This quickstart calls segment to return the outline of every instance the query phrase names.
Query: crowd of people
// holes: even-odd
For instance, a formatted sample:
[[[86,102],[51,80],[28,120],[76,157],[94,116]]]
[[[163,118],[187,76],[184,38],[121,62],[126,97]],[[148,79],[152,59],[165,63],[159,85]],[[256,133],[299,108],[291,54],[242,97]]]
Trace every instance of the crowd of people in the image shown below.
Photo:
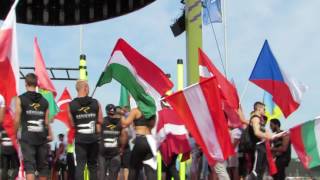
[[[58,134],[59,141],[55,146],[55,150],[52,152],[48,143],[52,141],[53,135],[48,116],[48,103],[41,94],[36,92],[37,78],[35,74],[31,73],[26,76],[25,82],[26,92],[16,98],[14,126],[15,133],[18,134],[19,144],[23,160],[23,165],[27,180],[33,180],[37,177],[41,180],[49,179],[82,180],[88,175],[90,180],[117,179],[127,179],[131,180],[144,179],[153,180],[157,179],[156,166],[152,163],[156,154],[149,144],[149,138],[151,134],[151,130],[155,125],[155,115],[147,119],[138,108],[131,109],[110,104],[105,107],[106,114],[103,118],[102,108],[98,100],[88,96],[90,87],[86,81],[80,80],[76,82],[77,97],[69,103],[68,114],[75,131],[75,137],[74,144],[66,144],[64,134]],[[265,105],[260,102],[255,102],[253,111],[249,120],[245,119],[243,113],[239,110],[239,115],[243,123],[243,127],[230,127],[230,135],[236,154],[223,162],[216,162],[214,166],[208,165],[203,154],[194,141],[190,138],[192,160],[185,177],[193,180],[202,179],[239,180],[237,179],[261,180],[267,171],[266,141],[271,140],[271,149],[278,171],[273,177],[274,180],[285,180],[285,169],[289,164],[291,157],[290,139],[286,133],[276,138],[272,135],[282,133],[280,121],[276,119],[270,120],[270,128],[273,133],[269,132],[266,127],[267,121],[265,114]],[[19,156],[5,130],[0,126],[1,136],[1,180],[14,179],[18,176],[20,164]],[[167,174],[166,179],[180,179],[176,164],[179,156],[175,156],[170,164],[163,164],[164,170]],[[3,98],[0,94],[0,125],[3,122],[6,106]]]

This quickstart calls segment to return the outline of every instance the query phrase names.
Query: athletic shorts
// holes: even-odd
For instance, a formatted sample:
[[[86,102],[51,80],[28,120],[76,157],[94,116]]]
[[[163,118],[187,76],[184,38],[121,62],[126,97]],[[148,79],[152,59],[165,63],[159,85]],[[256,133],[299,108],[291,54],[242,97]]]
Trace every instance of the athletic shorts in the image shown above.
[[[31,145],[22,141],[20,141],[21,150],[23,157],[24,167],[26,174],[35,174],[35,170],[39,172],[39,176],[47,176],[49,175],[48,156],[48,148],[47,144],[37,145]]]

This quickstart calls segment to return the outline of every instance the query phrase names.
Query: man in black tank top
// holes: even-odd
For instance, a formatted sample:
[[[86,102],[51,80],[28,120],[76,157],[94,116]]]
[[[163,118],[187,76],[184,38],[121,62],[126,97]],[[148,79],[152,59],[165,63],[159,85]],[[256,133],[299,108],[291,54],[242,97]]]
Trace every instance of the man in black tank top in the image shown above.
[[[8,136],[6,132],[2,127],[0,123],[0,161],[1,175],[1,179],[15,180],[18,175],[20,163],[19,162],[19,158],[15,148],[14,149],[13,144],[12,142]],[[11,168],[12,172],[10,178],[8,172]]]
[[[284,180],[286,177],[285,171],[289,164],[291,159],[291,150],[290,139],[289,135],[286,135],[282,137],[274,140],[273,139],[272,145],[272,149],[271,149],[275,158],[276,158],[277,174],[276,173],[273,177],[274,180]],[[281,126],[281,124],[279,120],[277,119],[271,119],[270,124],[270,128],[273,132],[277,134],[283,132],[280,128]]]
[[[101,110],[100,105],[97,100],[88,96],[89,92],[89,87],[87,81],[79,80],[76,84],[76,89],[78,94],[77,98],[72,100],[69,105],[69,116],[73,123],[73,125],[76,131],[75,134],[75,146],[76,164],[76,168],[75,179],[80,180],[84,179],[84,169],[86,164],[87,164],[89,171],[90,180],[97,180],[97,161],[99,146],[98,141],[102,120],[102,114]]]
[[[15,149],[11,140],[8,136],[6,131],[5,130],[2,126],[2,124],[4,120],[5,111],[5,107],[6,107],[4,98],[0,93],[0,163],[1,175],[1,179],[8,179],[12,180],[16,178],[18,174],[20,164],[19,161],[18,155]],[[8,172],[10,168],[13,172],[10,177],[9,179]]]
[[[99,162],[99,173],[100,171],[99,180],[111,179],[109,180],[117,179],[121,166],[121,160],[120,156],[122,153],[127,142],[127,135],[125,129],[123,129],[120,120],[121,116],[118,114],[116,114],[116,107],[112,104],[106,105],[106,112],[107,116],[104,119],[102,126],[101,136],[102,138],[100,143]]]
[[[249,131],[250,133],[251,139],[255,145],[254,150],[255,148],[254,155],[254,160],[252,172],[249,175],[247,179],[250,180],[262,180],[264,172],[268,164],[267,165],[266,149],[264,141],[267,139],[269,140],[272,139],[272,134],[268,132],[266,132],[265,127],[265,121],[264,117],[265,111],[265,106],[264,104],[260,102],[256,102],[254,105],[254,111],[250,119]]]
[[[37,77],[34,73],[30,73],[26,75],[25,84],[27,92],[19,96],[16,101],[16,109],[15,130],[17,131],[20,126],[21,128],[21,135],[20,142],[21,150],[23,157],[24,167],[26,174],[27,180],[35,180],[35,171],[38,171],[40,180],[44,180],[48,178],[49,172],[48,162],[47,159],[48,155],[47,146],[48,141],[52,140],[51,130],[48,118],[49,113],[47,100],[42,97],[42,95],[36,92],[37,81]]]

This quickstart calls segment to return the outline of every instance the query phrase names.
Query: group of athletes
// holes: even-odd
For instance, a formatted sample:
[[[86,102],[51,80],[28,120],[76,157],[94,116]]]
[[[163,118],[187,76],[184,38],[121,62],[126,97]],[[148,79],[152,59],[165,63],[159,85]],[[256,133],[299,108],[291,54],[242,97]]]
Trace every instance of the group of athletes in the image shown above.
[[[74,151],[75,172],[74,179],[84,179],[85,166],[87,167],[90,180],[105,179],[117,179],[118,174],[121,166],[121,156],[123,161],[128,167],[128,179],[138,179],[142,171],[148,179],[156,179],[156,170],[147,163],[143,163],[154,157],[146,137],[151,134],[151,130],[155,120],[155,116],[146,119],[139,109],[132,109],[129,113],[111,104],[106,106],[107,117],[103,117],[102,109],[100,103],[95,99],[88,96],[89,92],[89,87],[87,81],[80,80],[76,82],[77,97],[72,100],[69,104],[68,113],[75,130]],[[26,179],[31,180],[37,179],[44,180],[48,179],[50,172],[48,160],[48,142],[53,141],[53,135],[48,116],[49,116],[48,103],[44,97],[39,93],[36,90],[38,80],[36,74],[30,73],[26,75],[25,82],[26,92],[16,98],[14,126],[15,132],[18,136],[23,162]],[[14,179],[18,176],[19,159],[18,155],[12,145],[14,145],[2,127],[1,147],[2,179]],[[129,156],[128,133],[128,127],[133,124],[134,128],[132,128],[135,137],[132,149]],[[1,106],[1,123],[3,122],[4,116],[5,102],[1,95],[0,108]],[[7,173],[10,166],[17,167],[13,174]],[[61,149],[58,156],[54,161],[58,161],[61,154]],[[16,162],[15,166],[12,162]]]
[[[14,133],[18,134],[19,144],[21,151],[26,179],[31,180],[37,179],[44,180],[49,178],[56,179],[59,170],[65,170],[68,163],[68,176],[60,173],[60,178],[82,180],[86,177],[85,170],[87,166],[89,180],[118,179],[121,166],[126,169],[124,173],[125,179],[133,180],[144,179],[153,180],[157,179],[156,166],[151,165],[156,155],[149,144],[148,138],[155,123],[155,116],[146,119],[138,108],[131,109],[118,107],[110,104],[105,107],[106,114],[104,118],[99,101],[89,96],[89,87],[86,81],[80,80],[76,82],[77,97],[70,102],[67,111],[73,127],[75,128],[74,153],[67,153],[67,145],[62,134],[59,135],[59,144],[56,149],[53,161],[55,165],[53,173],[50,173],[48,143],[52,141],[53,135],[48,116],[49,114],[48,103],[41,94],[36,92],[37,82],[37,75],[30,73],[26,75],[25,84],[26,92],[15,99],[15,106]],[[224,162],[218,162],[209,168],[212,178],[225,180],[232,179],[240,179],[240,175],[246,171],[243,167],[247,167],[248,174],[247,179],[262,179],[267,165],[265,140],[273,140],[272,150],[279,172],[273,176],[275,180],[285,180],[285,169],[291,160],[290,141],[288,136],[282,136],[276,140],[265,128],[265,105],[260,102],[256,102],[250,120],[245,120],[243,113],[239,112],[242,121],[248,128],[248,134],[254,147],[250,152],[242,152],[242,158],[247,165],[241,165],[238,154]],[[1,126],[1,176],[3,180],[16,179],[19,169],[19,156],[5,130]],[[188,178],[193,179],[200,179],[200,170],[198,160],[202,151],[195,145],[194,149],[199,151],[192,151],[192,166]],[[243,130],[231,127],[230,132],[232,141],[237,151]],[[168,178],[180,179],[174,162],[167,167],[169,174]],[[273,119],[271,123],[271,128],[274,133],[281,133],[279,120]],[[4,99],[0,95],[0,125],[4,119],[5,104]],[[71,173],[75,168],[75,174]],[[131,138],[133,142],[128,143]],[[10,168],[14,170],[9,173]]]

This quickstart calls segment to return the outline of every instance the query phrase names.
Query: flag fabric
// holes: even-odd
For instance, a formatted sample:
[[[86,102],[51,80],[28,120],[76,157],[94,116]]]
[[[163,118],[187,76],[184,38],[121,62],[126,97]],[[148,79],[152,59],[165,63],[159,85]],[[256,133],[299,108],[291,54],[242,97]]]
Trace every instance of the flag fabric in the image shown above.
[[[221,96],[223,100],[223,109],[227,117],[230,126],[233,127],[240,127],[242,124],[239,116],[237,112],[239,108],[239,100],[237,91],[233,83],[229,81],[228,80],[214,65],[207,55],[199,48],[198,50],[199,60],[199,71],[200,81],[202,81],[214,76],[216,77]]]
[[[203,5],[203,22],[206,26],[207,25],[211,23],[222,23],[222,19],[221,4],[221,0],[204,0]]]
[[[193,85],[186,89],[178,92],[166,98],[168,102],[183,120],[188,130],[191,134],[206,156],[210,165],[214,165],[216,161],[224,161],[230,156],[234,154],[234,150],[228,129],[228,125],[222,110],[222,103],[215,76],[211,78],[194,85]]]
[[[282,70],[278,64],[271,50],[267,40],[266,40],[261,51],[259,55],[256,63],[249,79],[252,82],[272,95],[274,101],[280,108],[283,114],[286,118],[299,107],[303,93],[306,91],[307,87],[301,83],[297,82]]]
[[[66,87],[61,95],[61,96],[57,102],[57,104],[59,108],[59,113],[54,118],[62,122],[68,128],[67,139],[68,143],[72,145],[73,141],[75,134],[75,130],[72,125],[68,114],[68,110],[69,102],[73,101],[72,100],[72,98],[67,88]]]
[[[271,176],[276,174],[278,172],[276,164],[272,154],[270,142],[268,139],[265,143],[266,149],[266,154],[268,163],[268,167],[269,173]]]
[[[13,143],[13,144],[18,151],[18,148],[16,136],[14,132],[14,124],[13,119],[14,113],[14,109],[11,105],[14,99],[13,97],[18,96],[19,84],[19,64],[17,48],[16,29],[16,14],[15,9],[18,2],[19,1],[15,1],[10,10],[5,20],[4,21],[0,30],[0,78],[0,93],[4,98],[6,104],[6,108],[5,117],[2,125],[5,130]]]
[[[291,142],[300,160],[300,161],[306,169],[311,169],[320,166],[320,117],[318,117],[313,120],[309,121],[290,129],[289,131],[290,137]]]
[[[280,119],[282,117],[282,113],[280,108],[273,102],[272,97],[269,93],[265,91],[264,93],[263,102],[265,105],[266,110],[265,113],[266,117],[267,115],[268,121],[268,122],[272,119],[277,118],[275,119]]]
[[[132,47],[123,39],[119,39],[111,55],[111,57],[104,71],[101,75],[97,84],[97,88],[107,83],[111,82],[112,78],[116,80],[128,90],[133,97],[137,103],[138,107],[142,112],[146,118],[150,118],[153,115],[155,115],[157,109],[160,109],[160,98],[169,90],[173,87],[172,83],[166,76],[164,72],[149,60]]]
[[[173,109],[169,108],[163,108],[162,110],[158,112],[158,119],[157,133],[158,137],[157,141],[160,145],[159,144],[159,149],[161,153],[162,157],[163,160],[166,165],[170,164],[171,161],[173,156],[182,153],[188,160],[188,156],[191,150],[188,139],[188,131],[187,131],[183,121]]]
[[[57,95],[56,90],[50,78],[46,69],[46,67],[44,59],[42,55],[39,47],[37,38],[35,36],[34,41],[34,45],[35,63],[35,74],[37,75],[38,79],[38,87],[45,90],[52,92],[55,97]]]
[[[52,120],[56,114],[57,114],[59,109],[55,101],[56,91],[46,69],[46,66],[42,55],[37,41],[37,38],[35,38],[34,41],[35,65],[35,74],[37,75],[38,79],[38,83],[39,93],[41,93],[44,98],[48,101],[49,105],[49,119]]]
[[[127,89],[123,86],[122,85],[120,91],[120,95],[119,106],[122,107],[127,107],[125,106],[129,107],[130,110],[130,95]]]

